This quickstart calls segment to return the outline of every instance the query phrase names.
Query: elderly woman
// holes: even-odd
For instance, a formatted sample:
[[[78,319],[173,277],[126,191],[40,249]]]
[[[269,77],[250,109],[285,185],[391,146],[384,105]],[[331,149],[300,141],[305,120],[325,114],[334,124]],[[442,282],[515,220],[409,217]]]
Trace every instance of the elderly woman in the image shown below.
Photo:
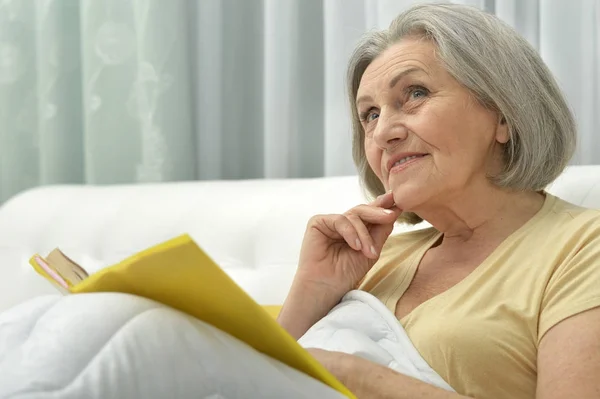
[[[574,120],[559,88],[538,54],[522,37],[495,17],[470,7],[455,5],[417,5],[399,16],[386,31],[369,33],[355,51],[349,64],[348,83],[353,118],[354,156],[364,186],[376,199],[368,205],[359,205],[342,215],[319,215],[309,220],[296,276],[278,322],[298,339],[335,306],[348,291],[358,288],[374,295],[394,314],[422,357],[456,392],[437,388],[360,357],[334,351],[312,350],[313,355],[359,398],[598,398],[600,392],[600,211],[579,208],[547,193],[543,189],[563,171],[575,148]],[[390,237],[396,219],[410,224],[427,221],[432,227]]]

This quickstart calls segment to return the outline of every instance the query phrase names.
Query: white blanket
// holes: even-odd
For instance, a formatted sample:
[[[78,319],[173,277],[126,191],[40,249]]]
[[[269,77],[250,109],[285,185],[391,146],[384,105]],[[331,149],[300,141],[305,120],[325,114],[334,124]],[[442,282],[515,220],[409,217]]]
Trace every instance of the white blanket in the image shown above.
[[[25,399],[217,399],[284,398],[307,399],[311,398],[340,399],[344,396],[314,379],[262,354],[235,338],[209,325],[187,315],[144,298],[114,293],[100,293],[38,298],[0,314],[0,399]]]
[[[298,398],[343,399],[342,395],[312,378],[262,354],[237,339],[195,318],[144,298],[119,293],[99,293],[37,298],[0,314],[0,399],[98,399],[102,398],[153,399],[173,398],[186,399]],[[341,351],[364,357],[439,387],[452,390],[421,358],[393,315],[375,298],[365,292],[353,291],[345,296],[342,302],[304,335],[300,342],[303,346]]]
[[[393,313],[388,310],[383,303],[370,294],[363,291],[354,290],[346,294],[340,303],[310,329],[298,342],[305,348],[316,348],[347,353],[362,357],[390,368],[398,372],[446,390],[453,391],[452,387],[437,374],[420,355],[410,340],[407,334]]]

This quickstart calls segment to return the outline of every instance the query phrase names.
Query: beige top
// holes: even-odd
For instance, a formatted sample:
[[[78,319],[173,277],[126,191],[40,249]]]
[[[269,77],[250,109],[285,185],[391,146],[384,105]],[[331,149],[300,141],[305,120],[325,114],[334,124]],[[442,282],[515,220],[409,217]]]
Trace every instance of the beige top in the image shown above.
[[[459,393],[478,398],[495,398],[530,399],[535,397],[537,374],[536,362],[538,345],[542,337],[552,326],[573,315],[600,305],[600,211],[581,208],[548,194],[540,211],[524,225],[505,240],[481,265],[455,286],[423,303],[400,321],[423,358]],[[399,299],[410,285],[423,255],[440,237],[440,233],[432,228],[390,237],[384,247],[380,259],[359,287],[375,295],[393,312]]]

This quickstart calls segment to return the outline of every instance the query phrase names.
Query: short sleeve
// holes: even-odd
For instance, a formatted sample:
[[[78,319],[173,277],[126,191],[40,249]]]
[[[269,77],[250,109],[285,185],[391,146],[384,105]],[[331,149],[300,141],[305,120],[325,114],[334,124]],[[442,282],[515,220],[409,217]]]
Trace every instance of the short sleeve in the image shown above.
[[[574,254],[556,268],[546,287],[542,301],[539,319],[538,344],[547,331],[560,322],[570,317],[590,309],[600,306],[600,219],[595,222],[598,226],[585,236],[583,240],[574,239],[577,249]]]

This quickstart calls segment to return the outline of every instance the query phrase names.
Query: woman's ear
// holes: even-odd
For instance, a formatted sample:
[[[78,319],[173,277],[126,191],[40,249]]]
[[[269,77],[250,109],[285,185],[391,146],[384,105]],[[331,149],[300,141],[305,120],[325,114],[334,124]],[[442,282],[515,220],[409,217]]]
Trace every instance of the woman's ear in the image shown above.
[[[496,140],[498,143],[505,144],[509,141],[510,137],[508,124],[504,116],[500,115],[499,118],[499,123],[497,124],[496,131]]]

